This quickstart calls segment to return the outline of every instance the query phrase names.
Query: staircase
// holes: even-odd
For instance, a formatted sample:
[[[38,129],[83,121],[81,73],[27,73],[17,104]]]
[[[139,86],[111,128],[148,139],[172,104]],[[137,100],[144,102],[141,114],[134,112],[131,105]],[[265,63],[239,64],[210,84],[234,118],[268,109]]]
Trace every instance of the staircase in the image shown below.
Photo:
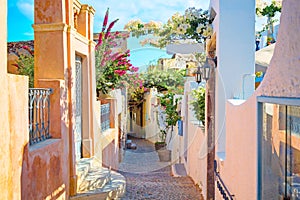
[[[76,167],[77,169],[78,180],[77,185],[77,195],[70,197],[70,200],[105,200],[118,199],[124,195],[125,191],[126,184],[125,177],[118,173],[109,169],[102,167],[95,159],[91,158],[83,158],[78,162]]]

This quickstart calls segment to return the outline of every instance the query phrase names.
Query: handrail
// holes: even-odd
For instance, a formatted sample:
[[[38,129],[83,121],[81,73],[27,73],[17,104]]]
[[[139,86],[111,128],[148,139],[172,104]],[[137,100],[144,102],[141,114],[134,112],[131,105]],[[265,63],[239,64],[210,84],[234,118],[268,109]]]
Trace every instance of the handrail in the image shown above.
[[[216,181],[217,183],[217,187],[219,191],[223,197],[224,200],[233,200],[234,195],[230,194],[230,192],[223,181],[219,173],[218,171],[217,173],[217,165],[215,160],[214,165],[215,163],[214,170],[215,174],[217,178]]]
[[[29,88],[29,94],[28,92],[29,102],[29,145],[33,145],[34,144],[45,140],[51,138],[51,136],[49,132],[50,124],[50,96],[53,92],[54,91],[50,88]]]

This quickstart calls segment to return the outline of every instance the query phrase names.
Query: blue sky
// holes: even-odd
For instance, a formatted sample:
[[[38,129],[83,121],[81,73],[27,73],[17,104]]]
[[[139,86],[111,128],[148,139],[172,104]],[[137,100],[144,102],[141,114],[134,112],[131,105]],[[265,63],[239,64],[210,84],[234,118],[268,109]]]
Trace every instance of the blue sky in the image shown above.
[[[152,20],[157,21],[166,22],[174,13],[178,12],[183,13],[186,8],[191,7],[206,9],[208,9],[209,4],[209,0],[127,0],[123,1],[117,0],[81,0],[81,4],[88,4],[94,7],[96,11],[94,25],[94,32],[98,32],[101,28],[104,15],[107,8],[110,8],[109,22],[119,17],[119,21],[115,24],[114,30],[122,30],[125,24],[132,19],[140,19],[145,22]],[[14,41],[29,40],[33,39],[33,31],[32,27],[34,15],[33,8],[34,10],[34,0],[8,0],[8,41]],[[258,19],[256,27],[265,22],[265,19]]]
[[[94,7],[96,11],[94,23],[94,32],[99,32],[102,27],[102,24],[106,9],[110,7],[109,22],[119,18],[119,20],[115,25],[113,30],[123,30],[124,25],[129,21],[133,19],[140,19],[145,22],[152,20],[156,21],[160,21],[164,23],[175,13],[178,12],[183,13],[186,8],[191,7],[206,9],[209,7],[209,0],[127,0],[123,1],[117,0],[80,0],[82,4],[88,4]],[[34,0],[8,0],[8,42],[14,41],[33,40],[34,37],[32,25],[34,21]],[[147,48],[137,48],[131,48],[132,52],[131,60],[134,65],[144,69],[149,63],[162,57],[171,57],[162,50],[147,47]],[[137,41],[128,42],[132,44]]]
[[[127,0],[123,1],[117,0],[81,0],[81,4],[88,4],[94,7],[96,11],[94,25],[94,32],[98,32],[101,28],[103,19],[106,10],[109,6],[110,10],[109,21],[119,18],[119,20],[113,30],[122,30],[125,24],[132,19],[140,19],[145,22],[147,22],[151,20],[164,22],[176,12],[184,13],[185,8],[192,7],[208,9],[209,4],[209,0]],[[34,0],[8,0],[8,41],[17,41],[33,39],[33,31],[32,26],[34,18],[33,8],[34,8],[33,4]]]

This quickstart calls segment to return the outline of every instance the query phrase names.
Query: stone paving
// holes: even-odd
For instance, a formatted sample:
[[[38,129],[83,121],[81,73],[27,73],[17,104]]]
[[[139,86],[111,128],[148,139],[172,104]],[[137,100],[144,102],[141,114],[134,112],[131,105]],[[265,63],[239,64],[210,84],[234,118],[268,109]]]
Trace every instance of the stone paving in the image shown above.
[[[126,177],[126,191],[125,196],[121,199],[126,200],[202,200],[201,192],[199,188],[195,186],[191,178],[189,177],[175,177],[171,176],[171,168],[169,162],[160,162],[157,154],[152,143],[146,140],[140,139],[132,139],[132,142],[137,144],[137,150],[126,150],[124,157],[119,167],[119,172]]]

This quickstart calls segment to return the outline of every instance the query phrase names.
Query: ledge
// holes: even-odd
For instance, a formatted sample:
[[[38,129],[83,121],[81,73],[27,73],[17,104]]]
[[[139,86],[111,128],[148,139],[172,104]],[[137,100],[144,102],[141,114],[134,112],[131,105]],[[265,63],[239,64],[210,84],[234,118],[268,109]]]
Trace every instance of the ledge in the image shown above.
[[[68,25],[64,23],[49,23],[47,24],[33,24],[32,26],[35,32],[45,32],[58,31],[62,31],[66,32],[68,27]]]
[[[242,99],[228,99],[227,101],[233,105],[237,105],[235,106],[243,104],[246,100]]]
[[[62,140],[60,139],[47,139],[47,140],[34,144],[29,146],[29,151],[32,152],[39,150],[43,148],[46,148],[47,146],[54,145],[55,143],[55,146],[57,142],[57,144]]]

